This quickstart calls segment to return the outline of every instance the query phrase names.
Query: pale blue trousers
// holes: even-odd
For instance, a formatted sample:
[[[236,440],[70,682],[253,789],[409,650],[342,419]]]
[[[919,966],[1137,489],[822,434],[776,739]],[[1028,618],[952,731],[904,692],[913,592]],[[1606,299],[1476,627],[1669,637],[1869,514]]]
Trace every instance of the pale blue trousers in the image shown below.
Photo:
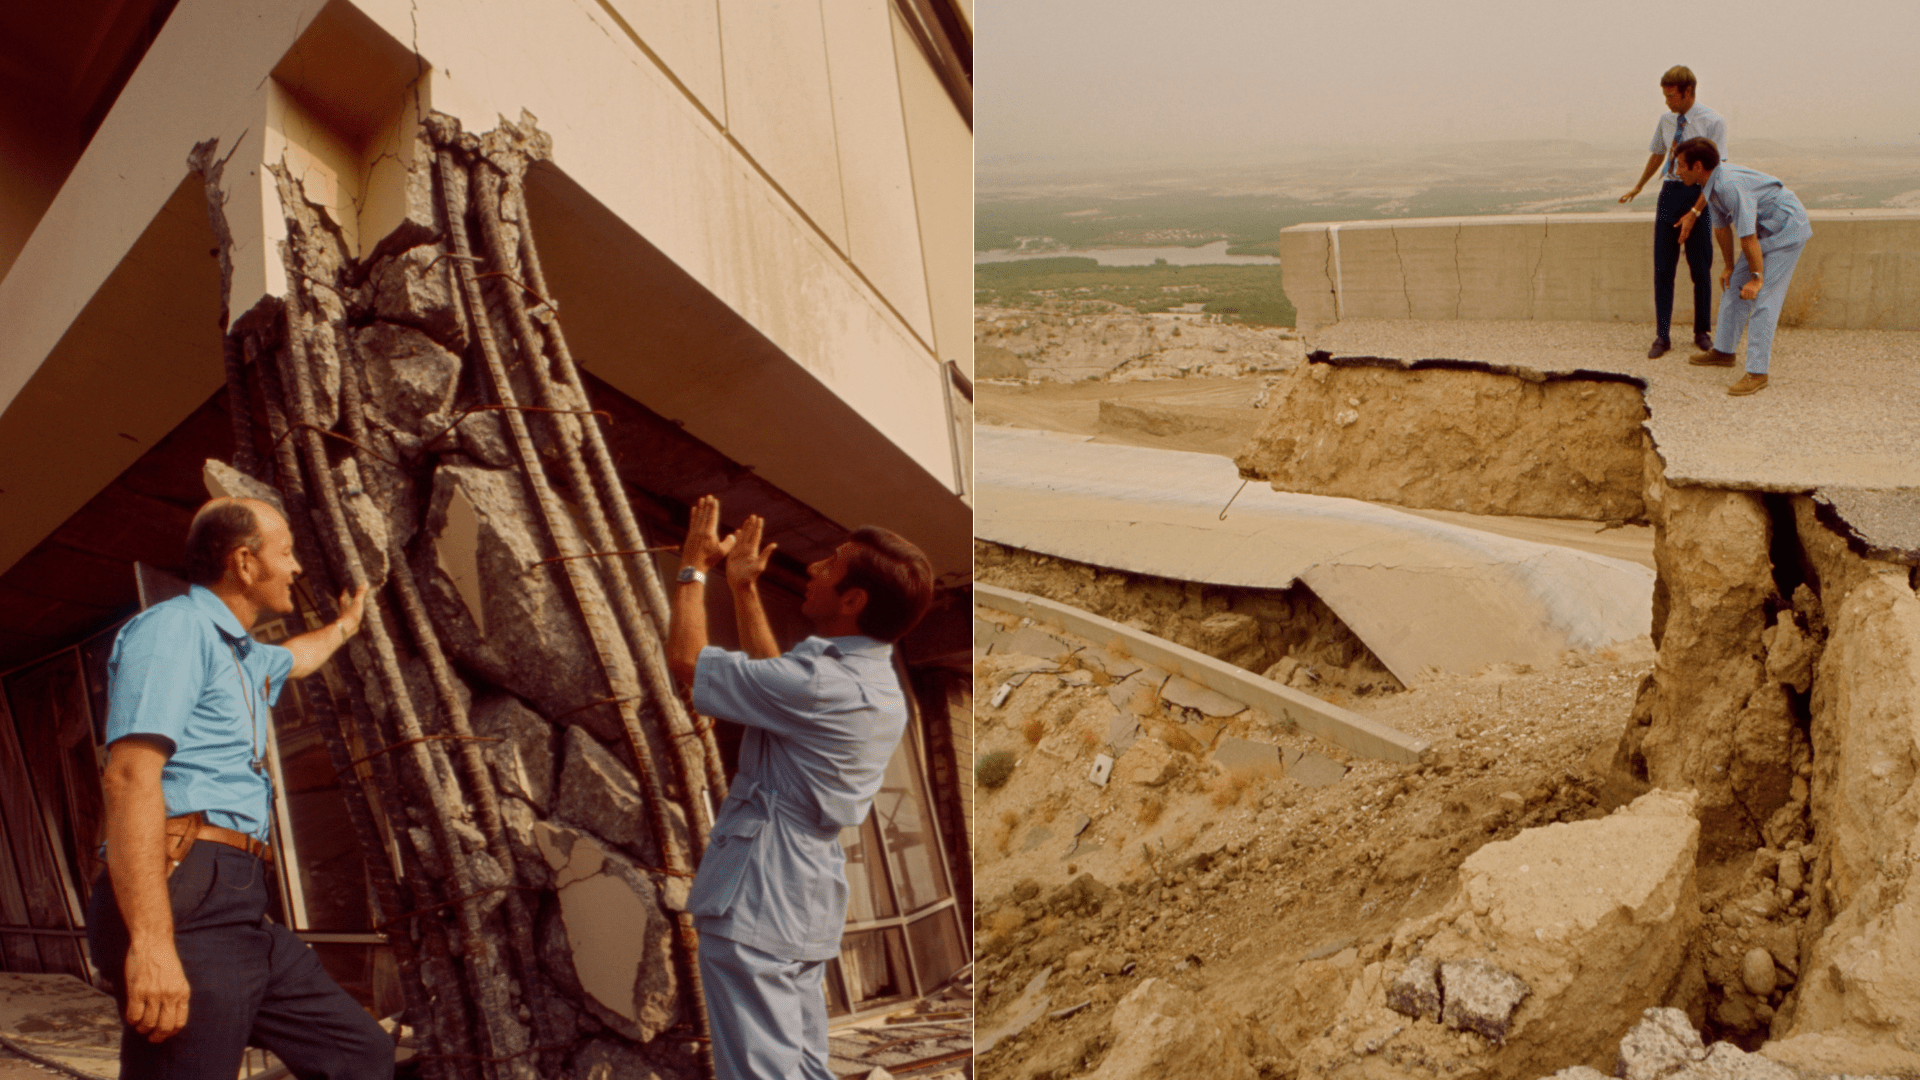
[[[1764,279],[1756,299],[1750,301],[1740,298],[1740,290],[1754,276],[1743,253],[1738,253],[1727,289],[1722,298],[1714,334],[1714,350],[1729,354],[1736,352],[1743,330],[1747,335],[1746,372],[1762,375],[1768,374],[1771,347],[1780,313],[1796,264],[1805,246],[1803,242],[1764,252]]]
[[[709,1016],[717,1080],[835,1080],[828,1061],[827,1018],[823,982],[827,961],[789,961],[732,940],[700,933],[699,964]]]

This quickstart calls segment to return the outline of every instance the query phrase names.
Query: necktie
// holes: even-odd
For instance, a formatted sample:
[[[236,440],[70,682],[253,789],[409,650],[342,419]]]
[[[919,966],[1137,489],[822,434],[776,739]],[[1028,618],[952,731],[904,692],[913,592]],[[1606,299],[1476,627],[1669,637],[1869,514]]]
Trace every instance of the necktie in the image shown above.
[[[1684,129],[1686,113],[1677,114],[1676,129],[1672,145],[1676,149],[1685,139]],[[1668,174],[1674,176],[1677,172],[1677,154],[1672,154],[1670,160]]]

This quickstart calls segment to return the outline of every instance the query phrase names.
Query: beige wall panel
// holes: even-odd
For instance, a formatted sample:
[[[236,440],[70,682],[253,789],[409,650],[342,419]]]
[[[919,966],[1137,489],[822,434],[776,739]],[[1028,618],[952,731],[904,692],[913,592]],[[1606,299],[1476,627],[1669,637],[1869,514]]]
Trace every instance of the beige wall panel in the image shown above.
[[[478,20],[447,0],[419,11],[421,48],[429,57],[450,56],[433,76],[433,107],[458,117],[473,131],[528,109],[553,138],[556,163],[568,176],[863,416],[941,483],[950,485],[952,451],[944,431],[944,404],[928,351],[846,263],[844,259],[665,76],[604,23],[508,7],[494,19]],[[485,78],[462,73],[464,55],[521,57],[520,63],[490,67]],[[722,451],[748,461],[738,448],[701,431],[702,416],[674,414]],[[561,62],[592,77],[558,81],[540,73]],[[824,43],[820,46],[821,108],[829,120]],[[729,86],[730,111],[738,117],[741,105]],[[811,34],[819,41],[821,31],[816,7]],[[821,152],[835,154],[830,130]],[[683,364],[673,370],[678,379],[689,375]]]
[[[707,111],[725,125],[727,116],[721,50],[718,0],[601,0],[614,11]]]
[[[223,155],[256,118],[246,104],[299,31],[322,5],[318,0],[283,0],[268,18],[259,6],[231,0],[183,0],[121,95],[121,102],[138,102],[138,108],[117,108],[106,118],[0,286],[0,392],[0,411],[5,411],[86,304],[177,189],[191,148],[207,137],[220,137]]]
[[[847,250],[847,225],[837,153],[824,27],[819,0],[721,0],[721,27],[728,107],[728,127],[733,137],[841,251]]]
[[[1652,214],[1578,214],[1339,223],[1337,267],[1346,317],[1505,319],[1653,322],[1651,251]],[[1920,213],[1893,210],[1811,211],[1814,234],[1800,261],[1783,308],[1782,324],[1815,328],[1920,329]],[[1287,290],[1305,328],[1333,321],[1333,264],[1327,224],[1295,226],[1280,233],[1280,247]],[[1676,276],[1673,322],[1676,341],[1688,337],[1692,319],[1691,282],[1683,261]],[[1716,315],[1720,298],[1716,253],[1715,288],[1709,291]]]
[[[931,306],[935,342],[938,359],[957,361],[968,376],[972,376],[973,236],[973,133],[898,19],[893,22],[909,148]]]
[[[823,0],[822,4],[841,176],[848,221],[849,252],[854,264],[901,315],[930,351],[934,340],[892,34],[890,0]]]

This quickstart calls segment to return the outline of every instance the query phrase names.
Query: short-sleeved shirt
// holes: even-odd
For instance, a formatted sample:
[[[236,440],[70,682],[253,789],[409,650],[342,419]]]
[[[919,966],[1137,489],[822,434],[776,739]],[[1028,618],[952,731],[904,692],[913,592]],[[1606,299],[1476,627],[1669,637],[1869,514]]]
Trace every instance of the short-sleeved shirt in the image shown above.
[[[739,771],[719,812],[687,903],[698,929],[790,960],[824,960],[837,956],[848,900],[839,830],[864,821],[907,723],[906,696],[891,663],[892,645],[866,636],[808,638],[779,658],[759,659],[709,646],[699,654],[692,701],[699,712],[746,725]]]
[[[1665,179],[1678,182],[1676,161],[1670,155],[1675,142],[1696,137],[1705,137],[1713,142],[1723,161],[1727,158],[1727,124],[1720,115],[1703,105],[1695,104],[1683,114],[1677,114],[1669,110],[1661,115],[1649,147],[1649,152],[1668,155]],[[1684,114],[1684,131],[1679,122]],[[1677,140],[1676,133],[1680,133],[1682,137]]]
[[[241,626],[232,611],[208,589],[195,584],[187,594],[158,603],[131,619],[119,632],[109,659],[109,713],[106,728],[107,744],[131,735],[157,736],[172,746],[160,779],[169,817],[202,811],[209,823],[268,840],[271,815],[272,781],[252,767],[257,754],[264,754],[272,721],[271,709],[293,668],[293,654],[285,647],[255,641]]]
[[[1711,226],[1716,229],[1730,227],[1736,238],[1757,236],[1763,253],[1806,242],[1813,235],[1807,213],[1795,194],[1775,178],[1746,167],[1723,163],[1708,176],[1705,188]]]

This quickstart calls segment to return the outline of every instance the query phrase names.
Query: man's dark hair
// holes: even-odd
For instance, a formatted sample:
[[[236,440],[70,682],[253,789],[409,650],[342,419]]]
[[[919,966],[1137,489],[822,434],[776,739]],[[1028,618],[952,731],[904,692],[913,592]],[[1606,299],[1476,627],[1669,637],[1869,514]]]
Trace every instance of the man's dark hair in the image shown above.
[[[259,520],[253,508],[238,500],[229,500],[204,507],[193,520],[186,543],[186,578],[190,584],[210,586],[218,582],[225,573],[228,556],[241,546],[258,555],[264,541]]]
[[[932,604],[934,574],[929,560],[916,545],[888,529],[867,525],[853,532],[846,540],[853,546],[848,556],[846,573],[835,591],[862,588],[869,597],[857,620],[863,634],[887,642],[898,641],[918,623]]]
[[[1667,71],[1660,80],[1660,85],[1664,87],[1672,87],[1685,91],[1694,91],[1697,85],[1696,77],[1687,66],[1675,66]]]
[[[1707,137],[1694,137],[1686,140],[1677,145],[1674,150],[1676,160],[1695,166],[1703,166],[1710,172],[1716,168],[1720,162],[1720,154],[1714,143]]]

